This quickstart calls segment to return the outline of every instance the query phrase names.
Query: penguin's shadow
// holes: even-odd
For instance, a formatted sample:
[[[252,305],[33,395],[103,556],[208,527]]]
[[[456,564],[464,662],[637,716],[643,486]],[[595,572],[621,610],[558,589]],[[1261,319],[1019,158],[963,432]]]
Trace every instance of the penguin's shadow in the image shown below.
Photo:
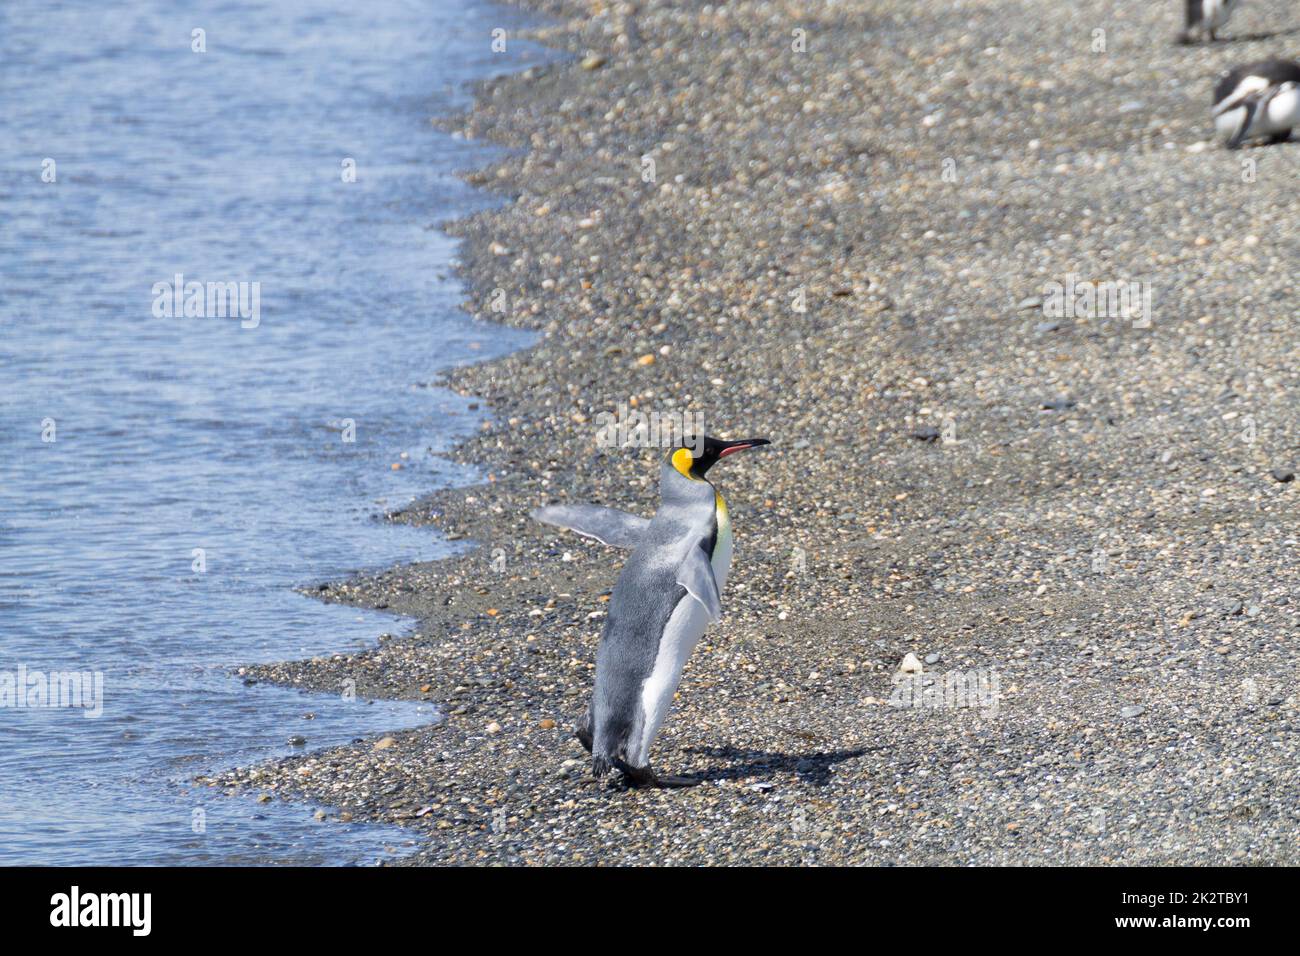
[[[1217,39],[1214,44],[1226,44],[1248,42],[1261,42],[1300,34],[1300,26],[1284,30],[1231,35]]]
[[[683,747],[686,752],[700,754],[728,761],[728,765],[691,773],[690,776],[702,781],[739,779],[751,777],[767,778],[782,772],[796,774],[802,782],[817,786],[829,784],[834,765],[859,757],[884,747],[870,747],[801,753],[791,753],[722,746],[718,747]]]
[[[1187,47],[1200,46],[1212,47],[1230,45],[1241,43],[1262,42],[1292,36],[1300,33],[1300,26],[1283,30],[1230,35],[1218,37],[1212,40],[1196,40],[1188,39],[1181,34],[1176,35],[1174,39],[1174,45]]]

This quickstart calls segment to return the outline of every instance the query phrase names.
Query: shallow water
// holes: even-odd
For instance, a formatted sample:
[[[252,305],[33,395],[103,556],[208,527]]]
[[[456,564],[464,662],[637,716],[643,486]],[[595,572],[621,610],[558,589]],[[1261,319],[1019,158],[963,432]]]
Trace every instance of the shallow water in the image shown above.
[[[489,151],[436,131],[428,119],[465,104],[465,81],[537,62],[547,54],[512,37],[522,18],[501,7],[436,0],[210,2],[180,7],[170,2],[19,2],[0,5],[0,706],[0,863],[372,863],[404,840],[396,830],[313,821],[310,808],[227,798],[185,782],[206,769],[293,751],[288,738],[302,734],[312,748],[437,719],[431,707],[245,686],[231,669],[240,664],[357,649],[406,624],[389,616],[320,604],[291,589],[358,569],[445,556],[449,548],[430,531],[390,526],[375,517],[460,476],[435,455],[479,424],[469,400],[427,385],[440,369],[525,345],[523,335],[469,320],[457,307],[464,290],[448,276],[455,247],[435,226],[489,202],[452,175],[489,159]],[[244,312],[220,317],[220,301],[202,296],[201,316],[168,311],[176,275],[202,283],[244,283]],[[82,707],[21,707],[4,682],[58,692],[52,673],[88,672]],[[492,29],[507,29],[507,52],[491,51]],[[201,28],[207,52],[191,49]]]

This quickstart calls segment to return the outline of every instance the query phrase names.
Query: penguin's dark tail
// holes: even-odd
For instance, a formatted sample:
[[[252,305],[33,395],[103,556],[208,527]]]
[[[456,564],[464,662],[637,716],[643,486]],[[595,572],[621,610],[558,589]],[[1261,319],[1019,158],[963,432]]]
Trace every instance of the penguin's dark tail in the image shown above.
[[[592,772],[594,777],[599,778],[603,777],[609,773],[612,768],[612,762],[610,758],[604,755],[594,754],[592,764]]]

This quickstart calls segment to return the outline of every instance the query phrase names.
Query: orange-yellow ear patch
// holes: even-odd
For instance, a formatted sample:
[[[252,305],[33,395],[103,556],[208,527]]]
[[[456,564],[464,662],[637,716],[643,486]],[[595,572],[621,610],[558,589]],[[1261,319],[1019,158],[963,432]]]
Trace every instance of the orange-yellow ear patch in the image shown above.
[[[690,450],[686,448],[681,448],[674,452],[671,461],[674,467],[684,476],[690,479],[695,480],[691,473],[691,469],[693,465],[694,459]]]

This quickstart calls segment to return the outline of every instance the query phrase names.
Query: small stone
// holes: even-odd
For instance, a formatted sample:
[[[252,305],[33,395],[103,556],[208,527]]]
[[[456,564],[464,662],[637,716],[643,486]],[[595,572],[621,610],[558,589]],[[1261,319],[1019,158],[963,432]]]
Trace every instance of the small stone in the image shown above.
[[[1141,705],[1129,705],[1122,708],[1120,714],[1122,718],[1133,718],[1145,713],[1145,707]]]
[[[301,735],[295,735],[290,737],[288,742],[292,746],[298,747],[305,746],[307,742],[306,738]]]
[[[594,53],[589,53],[580,63],[582,69],[590,71],[598,69],[606,63],[605,57]]]
[[[1288,468],[1275,468],[1270,471],[1272,478],[1279,483],[1286,484],[1295,480],[1295,470]]]
[[[911,437],[918,440],[928,442],[935,442],[940,438],[941,434],[940,429],[933,427],[925,427],[911,432]]]
[[[396,746],[397,742],[392,736],[387,736],[382,738],[374,744],[374,749],[379,750],[383,750],[392,748]]]
[[[941,658],[940,653],[934,652],[927,655],[924,660],[925,664],[933,665],[939,662]]]
[[[500,724],[494,721],[488,724],[485,731],[490,734],[496,734],[501,732],[502,728]]]
[[[551,719],[543,719],[539,724],[540,728],[545,730],[554,729],[556,725],[555,721]]]
[[[913,653],[908,652],[904,657],[898,669],[899,673],[915,674],[919,674],[923,672],[923,666],[920,660]]]
[[[654,364],[656,360],[655,356],[651,353],[646,354],[641,356],[636,360],[638,365],[647,366]]]

